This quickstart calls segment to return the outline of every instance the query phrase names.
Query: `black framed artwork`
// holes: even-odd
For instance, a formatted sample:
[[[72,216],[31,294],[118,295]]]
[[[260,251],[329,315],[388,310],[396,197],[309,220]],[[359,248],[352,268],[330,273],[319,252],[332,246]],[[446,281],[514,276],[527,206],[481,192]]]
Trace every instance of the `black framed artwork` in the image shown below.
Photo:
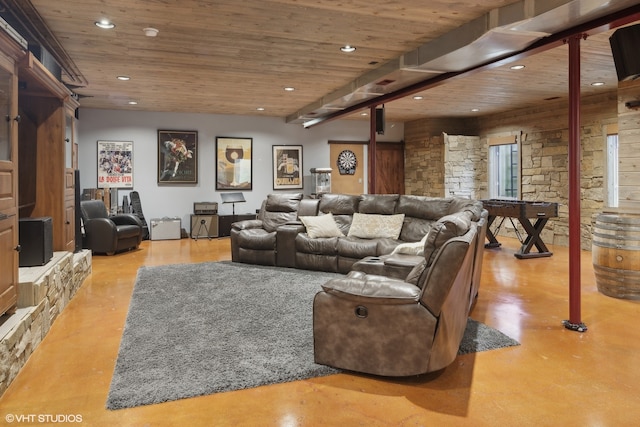
[[[184,131],[158,130],[158,183],[169,184],[196,184],[198,181],[197,159],[198,153],[197,147],[198,143],[198,135],[197,131]]]

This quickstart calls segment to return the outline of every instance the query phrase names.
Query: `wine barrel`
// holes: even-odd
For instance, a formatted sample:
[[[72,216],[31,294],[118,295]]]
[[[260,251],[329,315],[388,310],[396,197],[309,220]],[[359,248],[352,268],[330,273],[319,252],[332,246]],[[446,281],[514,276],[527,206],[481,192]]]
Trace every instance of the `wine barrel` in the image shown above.
[[[625,299],[640,299],[640,214],[631,214],[601,213],[596,218],[592,240],[592,257],[597,287],[600,292],[608,296]]]

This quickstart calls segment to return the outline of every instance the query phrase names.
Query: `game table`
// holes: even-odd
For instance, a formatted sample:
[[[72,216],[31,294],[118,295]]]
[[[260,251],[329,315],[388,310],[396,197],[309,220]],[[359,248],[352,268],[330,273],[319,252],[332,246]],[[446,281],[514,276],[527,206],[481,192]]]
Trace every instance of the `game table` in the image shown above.
[[[486,236],[489,242],[485,244],[485,248],[495,248],[501,246],[496,237],[505,219],[509,219],[514,227],[517,236],[522,245],[514,256],[520,259],[546,257],[553,255],[542,240],[541,233],[549,218],[558,216],[558,204],[553,202],[537,202],[516,200],[488,199],[482,200],[484,208],[488,210],[488,220]],[[518,220],[528,235],[524,239],[513,221],[514,218]],[[490,230],[497,217],[501,218],[494,230]],[[530,252],[534,245],[539,252]],[[530,219],[536,219],[533,224]]]

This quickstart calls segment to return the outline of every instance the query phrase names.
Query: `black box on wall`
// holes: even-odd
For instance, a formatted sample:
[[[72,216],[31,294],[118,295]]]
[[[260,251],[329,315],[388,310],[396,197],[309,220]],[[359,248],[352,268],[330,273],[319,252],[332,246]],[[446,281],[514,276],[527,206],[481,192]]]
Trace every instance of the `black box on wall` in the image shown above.
[[[40,218],[21,218],[19,221],[19,242],[20,246],[19,261],[19,266],[24,267],[41,266],[49,262],[53,256],[53,248],[52,217],[42,217]]]

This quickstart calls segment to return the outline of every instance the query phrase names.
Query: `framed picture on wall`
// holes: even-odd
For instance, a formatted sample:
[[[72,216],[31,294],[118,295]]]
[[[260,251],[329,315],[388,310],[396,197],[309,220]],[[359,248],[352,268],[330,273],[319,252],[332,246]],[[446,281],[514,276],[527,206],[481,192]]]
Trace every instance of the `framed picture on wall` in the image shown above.
[[[216,137],[216,190],[252,190],[252,138],[224,137]]]
[[[194,184],[198,182],[197,157],[198,153],[197,148],[197,131],[184,131],[158,130],[158,183],[167,184]]]
[[[273,145],[273,190],[286,189],[303,189],[303,160],[302,151],[303,147],[300,145],[291,146],[285,145]]]
[[[133,188],[133,142],[129,141],[97,141],[97,159],[98,163],[97,172],[97,188]]]

